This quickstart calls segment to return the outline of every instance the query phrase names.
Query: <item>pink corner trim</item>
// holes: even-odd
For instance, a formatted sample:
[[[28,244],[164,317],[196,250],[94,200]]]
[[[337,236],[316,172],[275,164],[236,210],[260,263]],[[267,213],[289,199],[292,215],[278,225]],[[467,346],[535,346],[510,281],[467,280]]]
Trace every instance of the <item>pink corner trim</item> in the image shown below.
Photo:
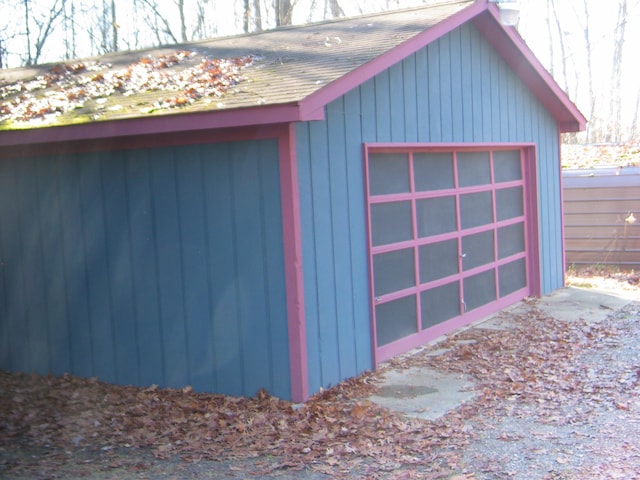
[[[562,285],[565,286],[566,272],[567,262],[566,257],[565,224],[564,189],[564,176],[562,170],[562,140],[560,132],[558,135],[558,157],[559,161],[557,167],[559,169],[560,185],[560,209],[561,232],[562,254]]]
[[[523,149],[525,178],[525,188],[526,228],[527,268],[528,283],[530,291],[530,295],[537,297],[541,297],[541,277],[539,227],[539,220],[538,207],[539,203],[538,192],[537,163],[536,147],[533,144]]]
[[[371,216],[371,210],[367,204],[366,212],[367,244],[367,258],[368,274],[369,294],[370,320],[371,341],[372,363],[375,368],[381,360],[378,357],[377,336],[377,332],[375,320],[375,305],[373,275],[373,253],[372,234],[371,227],[372,223]],[[369,145],[365,143],[363,146],[363,161],[365,188],[367,202],[369,202],[371,197],[370,186],[369,157]]]
[[[300,211],[296,155],[295,126],[290,123],[279,138],[281,191],[282,206],[285,276],[287,296],[287,310],[289,337],[290,376],[292,400],[296,402],[302,402],[309,399],[309,388],[304,297],[303,269],[302,264],[302,246],[300,226]]]

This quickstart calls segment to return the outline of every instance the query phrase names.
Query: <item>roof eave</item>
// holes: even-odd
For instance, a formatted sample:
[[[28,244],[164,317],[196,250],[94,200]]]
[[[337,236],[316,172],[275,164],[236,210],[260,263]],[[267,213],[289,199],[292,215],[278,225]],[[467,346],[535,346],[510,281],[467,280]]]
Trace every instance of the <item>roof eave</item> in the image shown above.
[[[300,121],[323,120],[325,111],[303,108],[297,103],[269,105],[245,108],[187,113],[175,113],[138,118],[123,119],[63,126],[42,127],[38,128],[0,131],[0,145],[5,147],[29,144],[43,144],[112,138],[119,138],[143,135],[172,134],[225,128],[280,124]]]
[[[499,20],[499,12],[497,6],[493,4],[489,4],[484,13],[475,17],[473,23],[521,80],[533,93],[558,122],[558,127],[561,133],[582,131],[586,129],[587,120],[536,57],[524,41],[513,27],[504,27]]]
[[[570,121],[566,122],[558,122],[558,128],[560,133],[567,133],[584,131],[586,128],[586,121],[583,123],[573,122]]]

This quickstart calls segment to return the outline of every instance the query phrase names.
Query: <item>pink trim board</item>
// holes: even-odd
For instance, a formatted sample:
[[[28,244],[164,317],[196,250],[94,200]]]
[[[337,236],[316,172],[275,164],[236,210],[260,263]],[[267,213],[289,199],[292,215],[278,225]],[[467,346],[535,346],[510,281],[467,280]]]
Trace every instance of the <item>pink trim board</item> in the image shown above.
[[[292,400],[296,402],[302,402],[309,399],[309,387],[304,299],[304,290],[302,256],[302,246],[300,226],[300,210],[296,156],[295,125],[289,125],[283,132],[279,139],[281,191],[282,203],[283,234],[285,265],[285,276],[287,296],[287,310],[289,333],[290,376]]]

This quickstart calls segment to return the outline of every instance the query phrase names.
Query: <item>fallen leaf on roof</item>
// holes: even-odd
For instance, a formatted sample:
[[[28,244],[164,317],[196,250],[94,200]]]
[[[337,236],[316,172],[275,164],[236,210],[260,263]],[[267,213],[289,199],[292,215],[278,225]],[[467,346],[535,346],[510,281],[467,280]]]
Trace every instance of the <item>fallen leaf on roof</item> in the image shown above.
[[[188,106],[200,98],[211,97],[220,98],[233,86],[243,80],[241,73],[242,68],[252,63],[255,57],[251,55],[224,59],[210,58],[188,51],[183,50],[164,55],[144,57],[122,68],[114,69],[108,63],[94,62],[55,65],[46,73],[30,80],[20,81],[0,86],[0,122],[26,122],[36,120],[47,121],[67,112],[84,107],[91,99],[97,105],[104,105],[109,97],[116,95],[128,96],[148,92],[167,92],[166,96],[157,102],[150,111]],[[124,107],[116,106],[118,110]]]

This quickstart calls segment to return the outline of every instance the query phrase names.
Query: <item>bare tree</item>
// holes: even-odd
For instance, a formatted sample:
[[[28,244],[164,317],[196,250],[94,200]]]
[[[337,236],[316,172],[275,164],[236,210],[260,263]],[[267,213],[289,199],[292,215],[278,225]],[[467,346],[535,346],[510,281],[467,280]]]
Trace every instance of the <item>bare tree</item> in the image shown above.
[[[112,46],[111,51],[118,51],[119,47],[118,42],[118,33],[119,25],[117,21],[116,9],[116,5],[115,0],[111,0],[111,20],[112,42]]]
[[[172,12],[167,9],[167,4],[157,0],[140,0],[140,7],[143,12],[145,24],[156,41],[156,45],[185,42],[211,35],[216,29],[208,15],[205,6],[211,0],[174,0],[172,3],[175,8]],[[214,9],[216,5],[212,2]]]
[[[27,55],[26,64],[30,65],[32,60],[31,47],[31,35],[30,16],[31,8],[29,0],[24,0],[25,24],[25,32],[27,47]]]
[[[7,68],[9,65],[9,57],[16,52],[11,50],[15,48],[15,41],[17,37],[21,35],[22,21],[18,15],[14,15],[10,18],[3,18],[3,20],[0,24],[0,68]],[[17,12],[21,11],[22,1],[12,1],[12,2],[5,0],[5,3],[1,6],[6,9],[6,12],[12,11]]]
[[[555,0],[547,0],[547,27],[550,41],[549,42],[550,68],[553,75],[555,72],[555,64],[554,53],[556,45],[560,48],[560,52],[559,62],[562,73],[562,87],[568,92],[569,88],[567,69],[568,58],[565,43],[565,37],[559,15],[555,4]]]
[[[243,32],[248,33],[249,31],[250,26],[251,10],[251,1],[249,0],[243,0]]]
[[[187,33],[187,28],[185,14],[185,7],[184,0],[175,0],[175,3],[178,8],[179,17],[180,21],[180,26],[181,38],[182,42],[187,42],[189,39]]]
[[[578,86],[579,82],[577,77],[579,69],[573,67],[572,71],[576,77],[571,83],[569,77],[569,64],[574,62],[573,57],[568,55],[565,40],[566,36],[555,0],[547,0],[546,5],[546,24],[548,36],[548,44],[549,66],[550,73],[554,76],[565,92],[569,93],[571,91],[573,98],[577,98],[578,94]],[[563,139],[564,143],[576,143],[577,139],[576,133],[573,132],[564,134]],[[558,49],[560,54],[555,56]]]
[[[63,21],[65,37],[64,41],[65,47],[65,53],[64,58],[68,59],[77,57],[76,48],[77,43],[76,38],[77,33],[75,19],[75,0],[69,0],[65,6],[64,17]]]
[[[143,0],[143,4],[146,8],[145,17],[145,21],[147,25],[155,35],[157,44],[160,45],[166,43],[179,43],[173,32],[170,24],[166,17],[160,12],[158,4],[155,0]]]
[[[636,97],[636,101],[631,123],[629,141],[640,142],[640,126],[639,122],[640,106],[640,90],[639,90]]]
[[[612,98],[610,103],[609,126],[606,140],[616,142],[620,141],[621,137],[622,117],[622,65],[624,44],[627,19],[627,0],[620,0],[618,11],[618,16],[614,33],[613,58],[611,80],[611,86]]]
[[[342,8],[339,3],[339,0],[325,0],[325,19],[327,12],[330,14],[330,18],[336,18],[346,16]]]
[[[587,115],[590,120],[588,124],[586,133],[588,141],[592,141],[592,137],[594,128],[598,131],[600,128],[599,122],[595,116],[596,104],[596,95],[594,87],[593,64],[593,51],[591,41],[590,28],[590,18],[588,0],[583,0],[583,11],[584,15],[583,36],[585,43],[586,66],[588,83],[588,89],[590,105],[590,110]]]
[[[26,57],[23,57],[23,63],[27,65],[37,64],[39,61],[46,43],[49,39],[62,18],[65,10],[65,0],[55,0],[49,9],[39,9],[37,13],[33,11],[33,6],[30,0],[23,0],[24,16],[24,33],[26,40]]]
[[[260,0],[253,0],[254,16],[254,31],[260,32],[263,30],[262,21],[262,10],[260,2]]]
[[[103,0],[100,6],[94,6],[90,14],[94,18],[88,31],[93,48],[94,53],[101,54],[117,51],[118,47],[118,25],[116,19],[115,5],[114,0]]]
[[[276,26],[290,25],[292,21],[293,6],[291,0],[274,0],[275,14]]]
[[[216,27],[212,19],[208,18],[207,10],[205,6],[210,0],[198,0],[195,7],[195,24],[193,31],[192,38],[199,39],[210,37],[216,34]]]

